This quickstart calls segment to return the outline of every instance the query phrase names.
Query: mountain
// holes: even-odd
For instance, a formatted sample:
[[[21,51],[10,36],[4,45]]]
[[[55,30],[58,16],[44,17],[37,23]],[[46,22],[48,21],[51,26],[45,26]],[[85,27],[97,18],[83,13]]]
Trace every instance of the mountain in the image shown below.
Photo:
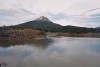
[[[22,24],[16,25],[16,27],[20,27],[29,28],[34,28],[41,29],[49,31],[56,31],[59,27],[60,29],[61,25],[57,24],[54,23],[47,18],[48,17],[41,16],[41,17],[35,20],[27,22]]]
[[[85,33],[94,32],[96,31],[92,28],[80,27],[74,26],[68,25],[70,26],[63,26],[60,31],[66,33]]]
[[[41,16],[41,17],[36,19],[36,20],[31,21],[17,25],[16,26],[16,27],[27,28],[32,28],[41,29],[47,31],[53,32],[57,32],[70,33],[89,33],[93,32],[94,34],[95,30],[94,28],[78,27],[76,26],[62,26],[58,24],[54,23],[47,18],[48,17]]]
[[[100,29],[100,25],[99,27],[96,27],[96,29]]]
[[[46,21],[51,22],[47,17],[43,16],[41,16],[41,17],[36,19],[35,21]]]
[[[100,32],[100,26],[98,27],[96,27],[95,30],[97,33]]]

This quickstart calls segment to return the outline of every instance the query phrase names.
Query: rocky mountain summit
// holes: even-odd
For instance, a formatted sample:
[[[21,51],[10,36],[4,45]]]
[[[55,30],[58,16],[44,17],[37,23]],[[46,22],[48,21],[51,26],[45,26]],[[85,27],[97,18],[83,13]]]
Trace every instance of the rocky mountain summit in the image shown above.
[[[49,21],[50,23],[50,21],[47,17],[43,16],[41,16],[41,17],[35,20],[36,21]]]

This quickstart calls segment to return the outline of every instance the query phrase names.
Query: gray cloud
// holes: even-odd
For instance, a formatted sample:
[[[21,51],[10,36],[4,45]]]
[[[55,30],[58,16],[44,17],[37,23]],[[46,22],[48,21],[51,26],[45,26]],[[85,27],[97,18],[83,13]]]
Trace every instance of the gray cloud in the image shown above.
[[[41,16],[42,15],[46,16],[52,20],[53,20],[53,22],[64,25],[68,25],[85,26],[90,26],[88,27],[92,26],[93,27],[100,26],[99,17],[100,19],[100,1],[98,0],[87,0],[89,1],[85,0],[81,1],[82,0],[74,0],[76,1],[70,0],[47,0],[49,1],[45,0],[0,0],[0,25],[10,25],[17,24],[28,21],[29,20],[33,20],[37,17]]]

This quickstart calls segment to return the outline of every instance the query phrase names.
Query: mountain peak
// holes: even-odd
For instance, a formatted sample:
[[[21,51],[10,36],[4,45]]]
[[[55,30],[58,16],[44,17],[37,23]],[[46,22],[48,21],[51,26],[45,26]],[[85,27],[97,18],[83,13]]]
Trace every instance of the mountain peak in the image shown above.
[[[39,18],[35,20],[39,21],[50,21],[47,17],[43,16],[42,16]]]

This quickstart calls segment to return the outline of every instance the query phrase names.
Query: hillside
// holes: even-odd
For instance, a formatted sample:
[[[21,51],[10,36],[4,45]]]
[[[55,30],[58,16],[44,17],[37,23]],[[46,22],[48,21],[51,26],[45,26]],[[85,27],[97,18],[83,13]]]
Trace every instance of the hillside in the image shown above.
[[[91,28],[82,27],[72,26],[68,25],[70,26],[63,26],[60,31],[64,33],[84,33],[95,32],[95,29]]]
[[[96,33],[100,32],[100,27],[96,27],[98,28],[95,28]]]
[[[46,37],[46,35],[44,31],[35,29],[23,28],[24,29],[20,28],[8,27],[0,27],[0,32],[1,30],[0,35],[0,40],[5,39],[10,40],[14,39],[12,40],[24,40],[37,39],[41,39]]]
[[[100,26],[96,28],[96,29],[100,29]]]
[[[94,32],[92,33],[96,32],[95,29],[91,28],[82,27],[72,26],[62,26],[58,24],[56,24],[49,20],[47,17],[41,16],[41,17],[35,20],[31,21],[21,24],[15,26],[15,27],[28,28],[33,28],[40,29],[51,32],[57,32],[70,33],[89,33]]]
[[[16,25],[16,27],[30,28],[34,28],[39,29],[50,31],[56,31],[59,27],[60,29],[61,25],[57,24],[54,23],[47,18],[48,17],[41,16],[41,17],[35,20],[27,22],[22,24]]]

